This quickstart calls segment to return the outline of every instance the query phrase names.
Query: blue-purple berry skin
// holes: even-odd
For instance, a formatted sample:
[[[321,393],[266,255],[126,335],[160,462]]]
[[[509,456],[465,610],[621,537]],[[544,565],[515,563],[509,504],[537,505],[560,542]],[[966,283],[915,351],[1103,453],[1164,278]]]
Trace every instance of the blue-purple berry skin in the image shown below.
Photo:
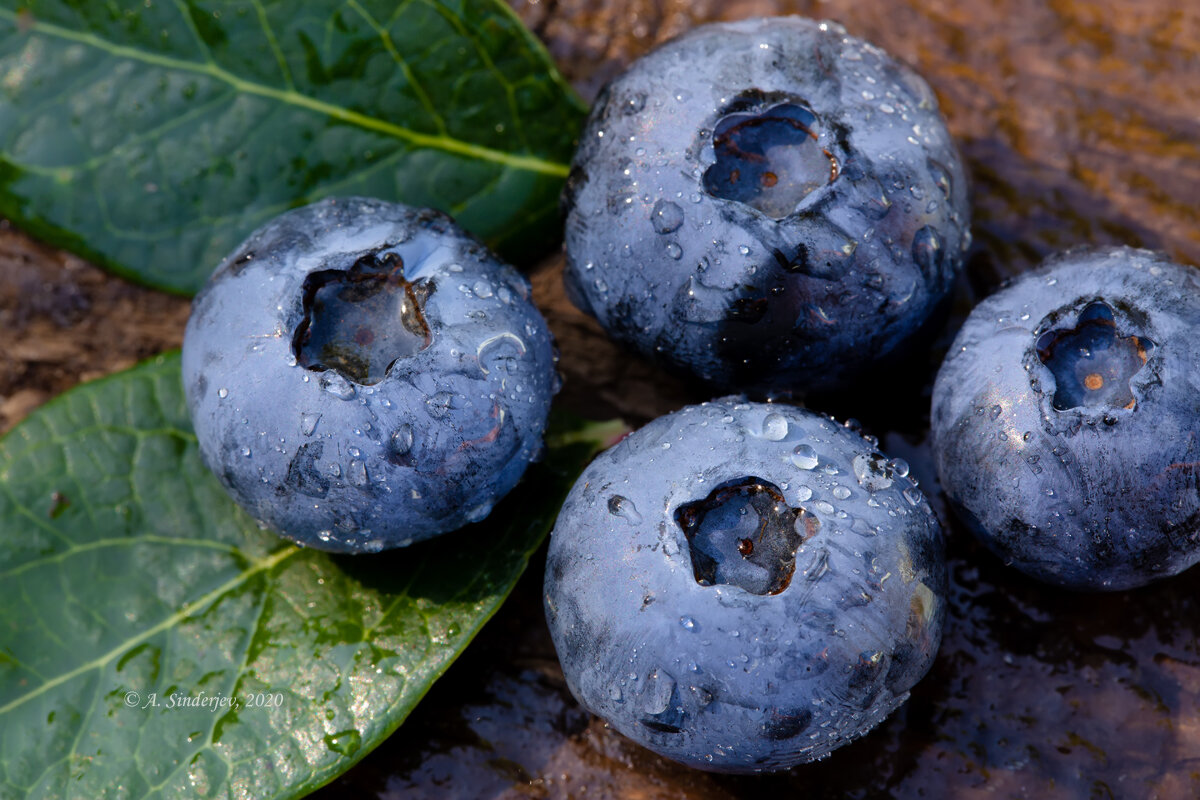
[[[726,389],[761,394],[833,390],[903,352],[947,295],[961,268],[969,238],[969,203],[964,169],[931,89],[916,73],[834,24],[787,16],[698,26],[637,60],[601,92],[583,133],[564,195],[567,293],[617,340],[668,366]]]
[[[989,296],[972,311],[946,357],[934,385],[931,426],[934,453],[942,487],[967,526],[1005,562],[1042,581],[1076,590],[1123,590],[1178,573],[1200,560],[1200,271],[1145,250],[1113,247],[1068,251]]]
[[[236,501],[254,518],[290,539],[317,549],[356,553],[408,545],[484,518],[541,450],[551,400],[558,387],[554,343],[543,318],[531,302],[528,281],[440,213],[371,199],[331,198],[280,215],[255,232],[221,264],[194,303],[181,355],[184,386],[202,457]]]
[[[568,685],[580,703],[635,741],[666,757],[700,769],[742,773],[771,771],[818,759],[870,730],[901,704],[934,661],[948,592],[941,527],[904,463],[881,454],[874,441],[813,411],[731,397],[679,410],[646,425],[600,455],[582,474],[563,507],[551,536],[544,586],[547,619]]]

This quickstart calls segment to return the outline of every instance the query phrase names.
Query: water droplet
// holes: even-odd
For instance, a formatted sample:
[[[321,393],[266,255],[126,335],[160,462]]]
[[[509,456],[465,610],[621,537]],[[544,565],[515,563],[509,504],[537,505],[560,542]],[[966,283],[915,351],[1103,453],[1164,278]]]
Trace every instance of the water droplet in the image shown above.
[[[813,495],[812,489],[807,486],[800,486],[797,491],[798,501],[802,503],[810,500]]]
[[[473,285],[473,291],[476,296],[482,299],[486,299],[492,297],[493,291],[490,285],[486,281],[480,280]]]
[[[684,220],[682,209],[672,201],[659,199],[655,204],[651,213],[651,222],[656,232],[660,234],[668,234],[678,230]]]
[[[698,631],[698,625],[694,618],[687,616],[680,617],[680,625],[686,630],[693,632]]]
[[[318,539],[322,542],[329,542],[332,538],[332,532],[328,530],[322,530],[317,533]]]
[[[947,200],[951,197],[952,186],[950,176],[944,167],[936,161],[929,160],[928,165],[930,172],[936,186],[940,189]]]
[[[743,256],[748,256],[751,251],[750,247],[744,245],[738,246],[738,252]]]
[[[357,730],[351,729],[324,736],[323,741],[329,749],[343,756],[351,756],[357,752],[361,746],[361,736]]]
[[[761,438],[771,441],[780,441],[787,437],[788,431],[788,423],[785,417],[778,413],[773,412],[766,415],[762,422]]]
[[[796,467],[807,470],[815,469],[818,464],[818,457],[816,451],[809,445],[805,444],[801,444],[794,449],[791,458],[792,462]]]
[[[321,377],[319,381],[320,388],[337,398],[343,400],[351,400],[355,395],[355,388],[346,378],[335,372],[326,372]]]
[[[646,690],[643,697],[644,701],[643,708],[646,712],[652,715],[659,715],[667,711],[676,685],[674,680],[669,674],[656,670],[648,676]]]
[[[851,490],[845,486],[837,485],[830,491],[833,497],[838,500],[844,500],[850,497],[851,493]]]
[[[252,454],[251,448],[247,446],[241,447],[241,452],[243,456],[249,458]]]
[[[219,398],[223,399],[227,398],[229,393],[226,388],[220,388],[217,393]]]
[[[619,495],[612,495],[609,499],[607,505],[610,514],[623,518],[631,525],[636,525],[642,521],[642,517],[638,511],[634,503],[626,497]]]
[[[920,490],[915,487],[907,487],[902,493],[904,497],[911,505],[916,506],[922,502],[923,496]]]
[[[682,256],[683,251],[679,244],[672,242],[667,244],[665,251],[668,256],[669,257],[674,260],[679,260]]]
[[[410,452],[414,442],[413,430],[409,424],[406,423],[399,426],[393,433],[390,438],[390,446],[393,453],[397,455],[404,455]]]
[[[302,415],[300,423],[300,430],[303,436],[311,436],[314,432],[322,415],[318,413],[306,413]]]
[[[915,234],[912,246],[912,256],[914,261],[926,276],[938,275],[944,261],[940,237],[931,226],[925,226]]]
[[[814,507],[818,511],[825,514],[832,514],[835,510],[834,506],[828,502],[823,500],[815,503]]]
[[[894,471],[884,457],[877,453],[861,453],[852,460],[852,470],[860,485],[870,492],[874,492],[890,487],[893,482],[892,477]]]
[[[894,458],[889,461],[889,466],[895,476],[902,477],[907,477],[910,470],[909,464],[904,460],[900,458]]]
[[[351,482],[358,486],[365,486],[368,482],[368,477],[366,467],[363,461],[355,459],[350,462],[348,469],[348,476]]]

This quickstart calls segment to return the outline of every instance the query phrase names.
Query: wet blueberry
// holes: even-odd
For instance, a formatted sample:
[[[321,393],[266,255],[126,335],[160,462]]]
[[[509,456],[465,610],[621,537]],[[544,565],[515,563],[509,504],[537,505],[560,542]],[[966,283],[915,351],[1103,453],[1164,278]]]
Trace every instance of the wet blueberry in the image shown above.
[[[1125,590],[1179,572],[1200,560],[1200,280],[1200,270],[1175,264],[1154,253],[1125,247],[1073,251],[1055,258],[986,299],[972,312],[943,363],[933,390],[932,433],[938,472],[948,497],[974,532],[1005,561],[1042,581],[1082,590]]]
[[[185,391],[203,458],[237,502],[253,516],[290,539],[324,550],[361,552],[406,545],[481,519],[515,484],[539,449],[556,384],[553,343],[544,321],[530,300],[528,282],[439,213],[362,198],[329,199],[282,215],[259,229],[220,265],[193,305],[182,354]]]
[[[968,202],[963,170],[930,88],[916,74],[835,24],[779,17],[703,26],[654,50],[609,84],[596,101],[575,158],[564,202],[566,210],[567,288],[574,302],[596,317],[613,337],[668,365],[724,387],[757,393],[832,389],[902,350],[949,291],[968,243]]]
[[[660,417],[596,458],[574,486],[551,535],[544,589],[547,618],[569,687],[583,705],[632,739],[665,756],[699,768],[730,772],[764,772],[814,760],[868,731],[898,706],[931,664],[939,642],[946,595],[942,534],[936,518],[902,462],[887,459],[862,434],[808,410],[725,398]]]

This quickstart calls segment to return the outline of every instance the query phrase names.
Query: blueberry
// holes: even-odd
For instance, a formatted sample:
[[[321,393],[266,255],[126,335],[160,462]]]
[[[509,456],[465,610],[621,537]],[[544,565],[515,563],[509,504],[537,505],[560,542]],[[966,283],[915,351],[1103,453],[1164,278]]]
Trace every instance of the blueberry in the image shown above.
[[[939,371],[932,398],[932,434],[937,467],[944,490],[970,528],[1004,560],[1040,580],[1080,590],[1120,590],[1180,572],[1200,558],[1200,272],[1144,250],[1110,248],[1075,251],[1056,257],[992,295],[973,309]]]
[[[603,89],[592,110],[564,193],[568,294],[579,307],[595,316],[614,338],[677,369],[736,391],[829,390],[900,352],[947,293],[959,271],[968,241],[968,201],[963,169],[929,86],[919,77],[867,42],[850,37],[839,25],[796,18],[775,18],[702,26],[646,55]]]
[[[439,213],[363,198],[328,199],[284,214],[260,228],[219,266],[193,305],[182,352],[183,380],[202,457],[237,502],[254,517],[294,541],[325,550],[359,552],[401,546],[480,520],[517,481],[540,448],[551,399],[557,387],[554,346],[546,324],[530,300],[528,282]]]
[[[600,455],[576,482],[557,520],[550,542],[544,588],[547,619],[568,685],[581,704],[638,743],[690,766],[729,772],[765,772],[820,758],[870,729],[895,709],[930,666],[939,642],[947,589],[941,528],[904,464],[880,454],[874,441],[819,414],[792,407],[725,398],[660,417]]]

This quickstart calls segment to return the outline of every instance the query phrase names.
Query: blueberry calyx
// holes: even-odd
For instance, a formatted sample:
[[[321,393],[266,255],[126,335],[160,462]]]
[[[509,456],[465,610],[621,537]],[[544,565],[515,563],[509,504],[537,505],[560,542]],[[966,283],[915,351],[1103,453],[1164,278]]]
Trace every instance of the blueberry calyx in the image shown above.
[[[839,173],[838,159],[819,143],[819,119],[805,103],[787,100],[759,111],[728,113],[717,121],[712,133],[715,162],[703,174],[703,186],[714,197],[744,203],[777,220],[791,215],[808,195],[836,179]]]
[[[1142,369],[1156,345],[1149,337],[1132,334],[1123,336],[1118,329],[1112,308],[1097,299],[1081,310],[1074,327],[1047,331],[1038,338],[1036,348],[1039,359],[1054,374],[1056,387],[1052,403],[1056,410],[1063,411],[1081,407],[1094,408],[1099,407],[1133,409],[1137,404],[1129,381]]]
[[[795,568],[795,556],[799,547],[819,531],[820,521],[804,509],[789,507],[777,485],[757,477],[750,476],[721,483],[706,498],[681,505],[675,512],[675,519],[687,538],[696,582],[703,586],[721,584],[734,585],[756,595],[776,595],[789,587]]]
[[[372,385],[381,381],[394,361],[424,350],[431,343],[431,332],[423,312],[425,301],[433,290],[433,283],[425,278],[411,282],[405,278],[403,260],[394,252],[374,252],[361,257],[347,270],[336,269],[313,272],[305,278],[302,290],[304,316],[293,336],[293,352],[300,366],[313,371],[334,370],[343,377],[361,385]],[[393,319],[396,324],[384,327],[371,324],[380,319]]]

